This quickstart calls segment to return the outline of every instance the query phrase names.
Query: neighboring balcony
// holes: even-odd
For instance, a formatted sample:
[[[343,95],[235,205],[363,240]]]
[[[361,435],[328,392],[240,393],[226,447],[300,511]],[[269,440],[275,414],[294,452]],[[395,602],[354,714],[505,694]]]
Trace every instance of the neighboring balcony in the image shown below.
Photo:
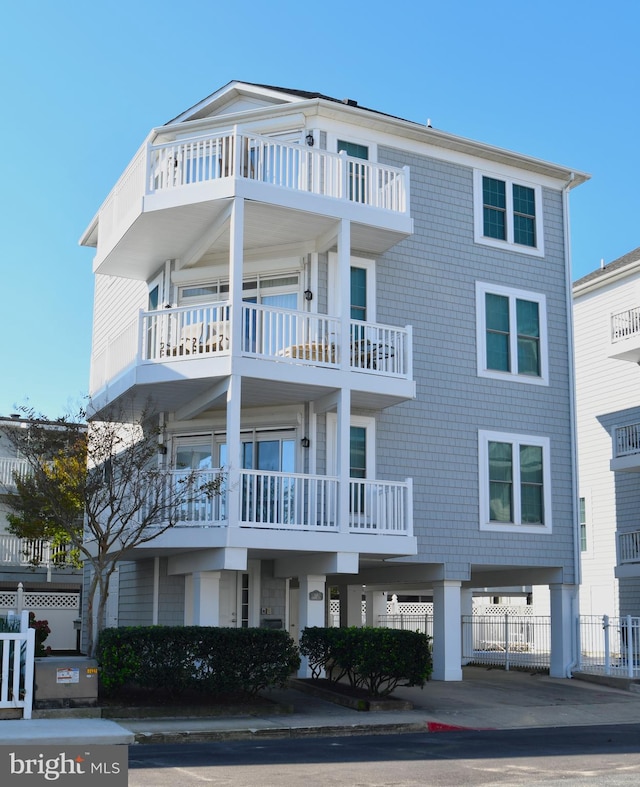
[[[640,530],[626,532],[618,532],[616,535],[617,557],[617,563],[615,571],[615,576],[619,578],[640,578]]]
[[[377,554],[411,554],[415,547],[413,535],[413,492],[411,478],[402,482],[356,479],[348,479],[348,511],[344,518],[339,517],[341,479],[336,477],[296,473],[250,470],[241,470],[238,484],[224,484],[219,494],[198,496],[178,508],[176,526],[156,539],[164,546],[186,547],[245,546],[278,549],[305,548],[309,550],[330,551],[336,549],[342,537],[350,539],[351,550]],[[197,472],[195,488],[204,487],[224,473],[224,468]],[[239,520],[230,523],[227,513],[231,494],[237,496]],[[170,483],[178,486],[186,477],[185,471],[172,471]],[[296,531],[303,537],[296,542]]]
[[[379,255],[414,231],[409,208],[409,168],[398,168],[258,135],[228,132],[141,147],[102,206],[80,243],[97,248],[94,271],[146,280],[156,270],[159,260],[181,258],[213,227],[224,224],[228,217],[228,203],[234,196],[246,198],[244,237],[245,249],[256,249],[265,244],[265,226],[269,226],[268,245],[311,243],[330,231],[337,218],[351,220],[352,247]],[[218,233],[216,251],[228,250],[229,240],[225,233]]]
[[[611,315],[611,345],[609,356],[613,358],[640,363],[640,306],[617,313]]]
[[[610,463],[610,469],[613,471],[623,471],[640,472],[640,423],[637,423],[615,428],[613,434],[613,456]]]
[[[166,403],[173,410],[200,394],[200,388],[230,374],[230,356],[241,358],[247,386],[254,385],[264,404],[271,397],[282,397],[283,386],[295,386],[300,401],[318,396],[318,386],[338,387],[345,382],[337,377],[346,372],[358,373],[349,380],[355,401],[365,406],[381,407],[411,398],[415,395],[412,364],[412,333],[410,325],[402,328],[352,320],[344,332],[339,320],[333,317],[243,302],[239,336],[233,337],[231,330],[232,305],[227,301],[203,305],[143,312],[121,332],[109,338],[105,349],[94,357],[92,365],[91,393],[98,409],[138,386],[140,393],[151,396],[161,409]],[[165,403],[162,396],[172,399]]]
[[[15,478],[23,476],[28,472],[28,464],[26,459],[0,457],[0,494],[7,492],[11,493],[16,491]]]
[[[40,566],[46,568],[68,565],[67,556],[67,551],[65,547],[53,547],[49,541],[40,539],[27,539],[5,534],[0,534],[0,565],[20,567],[31,567]]]

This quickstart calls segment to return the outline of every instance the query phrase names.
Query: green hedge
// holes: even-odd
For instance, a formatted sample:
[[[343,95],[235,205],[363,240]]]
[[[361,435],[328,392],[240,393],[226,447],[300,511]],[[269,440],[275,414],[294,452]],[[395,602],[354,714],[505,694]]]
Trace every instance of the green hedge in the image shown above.
[[[418,632],[380,628],[322,628],[312,627],[304,630],[300,642],[300,652],[308,658],[313,678],[319,678],[324,670],[325,677],[331,681],[338,681],[346,677],[353,686],[364,688],[373,696],[389,695],[398,685],[422,687],[432,673],[432,663],[430,638]]]
[[[299,666],[300,661],[297,648],[286,631],[253,628],[183,627],[156,627],[111,628],[103,630],[99,637],[97,656],[100,667],[101,688],[109,695],[128,685],[149,689],[159,689],[174,698],[188,689],[211,695],[231,693],[253,695],[265,688],[283,685],[287,679]]]

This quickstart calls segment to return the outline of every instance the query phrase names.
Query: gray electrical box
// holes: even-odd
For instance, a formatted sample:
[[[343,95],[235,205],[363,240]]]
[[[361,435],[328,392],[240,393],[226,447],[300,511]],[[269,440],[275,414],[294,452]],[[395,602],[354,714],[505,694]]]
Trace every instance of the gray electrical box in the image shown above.
[[[81,657],[42,657],[35,659],[35,671],[34,708],[39,709],[86,707],[92,707],[97,705],[98,690],[98,668],[96,659]]]

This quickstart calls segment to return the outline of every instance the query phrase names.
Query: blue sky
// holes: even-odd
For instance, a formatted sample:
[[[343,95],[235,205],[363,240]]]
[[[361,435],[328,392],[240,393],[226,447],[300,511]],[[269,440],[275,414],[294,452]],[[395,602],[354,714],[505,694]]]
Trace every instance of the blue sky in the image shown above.
[[[526,4],[503,0],[436,2],[288,2],[234,4],[203,0],[135,0],[88,3],[83,0],[34,0],[4,4],[0,36],[2,185],[0,195],[3,342],[0,346],[0,416],[25,403],[52,418],[76,407],[88,392],[92,298],[92,251],[77,246],[80,235],[150,129],[165,122],[233,79],[318,91],[422,123],[429,118],[438,129],[586,171],[593,179],[571,193],[571,219],[574,280],[640,245],[640,190],[634,181],[640,172],[638,35],[640,6],[635,0],[540,0]]]

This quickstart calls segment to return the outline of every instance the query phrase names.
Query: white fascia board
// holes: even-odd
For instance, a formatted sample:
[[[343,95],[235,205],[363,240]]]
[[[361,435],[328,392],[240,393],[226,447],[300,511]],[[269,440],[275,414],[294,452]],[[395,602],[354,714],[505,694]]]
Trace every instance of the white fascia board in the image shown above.
[[[573,297],[576,299],[591,292],[604,288],[609,285],[615,284],[619,281],[631,278],[632,276],[640,274],[640,258],[636,261],[628,264],[623,267],[610,271],[604,270],[601,275],[582,284],[573,286]]]

